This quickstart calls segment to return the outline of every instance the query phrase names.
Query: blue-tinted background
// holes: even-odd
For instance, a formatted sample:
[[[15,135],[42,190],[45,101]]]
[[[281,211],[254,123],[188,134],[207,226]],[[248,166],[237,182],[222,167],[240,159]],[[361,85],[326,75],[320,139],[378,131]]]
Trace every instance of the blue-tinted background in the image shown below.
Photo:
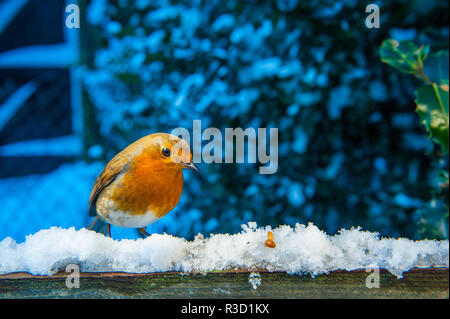
[[[385,236],[404,236],[412,238],[448,238],[448,219],[442,218],[448,210],[448,188],[441,191],[437,176],[442,168],[448,169],[448,161],[426,136],[416,114],[413,93],[419,81],[380,62],[378,49],[383,39],[411,40],[419,44],[430,44],[432,51],[448,48],[448,1],[334,1],[311,1],[281,0],[276,1],[162,0],[113,1],[3,0],[0,4],[0,240],[8,235],[22,242],[26,235],[51,226],[85,228],[92,219],[87,216],[87,202],[93,183],[107,161],[128,144],[142,136],[155,132],[167,132],[176,127],[191,128],[193,119],[201,119],[203,128],[210,126],[223,130],[227,127],[279,127],[279,169],[275,175],[258,175],[258,164],[199,164],[202,175],[185,174],[185,188],[180,202],[174,211],[149,228],[149,232],[166,232],[191,239],[196,233],[238,232],[242,223],[256,220],[261,226],[312,222],[330,233],[357,225]],[[374,2],[381,7],[380,29],[365,28],[365,6]],[[79,3],[81,16],[81,29],[67,29],[65,7],[71,3]],[[135,232],[113,228],[114,238],[133,237]]]

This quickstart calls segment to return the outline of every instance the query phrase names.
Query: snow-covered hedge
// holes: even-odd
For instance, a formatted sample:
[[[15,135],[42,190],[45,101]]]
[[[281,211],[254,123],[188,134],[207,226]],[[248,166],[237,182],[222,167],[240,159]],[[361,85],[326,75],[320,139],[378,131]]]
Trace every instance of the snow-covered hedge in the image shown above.
[[[117,151],[138,138],[151,132],[168,131],[176,127],[191,128],[193,119],[202,119],[202,127],[279,127],[279,169],[276,175],[264,176],[257,174],[257,165],[205,165],[203,179],[193,178],[185,184],[186,200],[181,202],[178,217],[188,213],[200,220],[187,226],[187,233],[205,232],[237,232],[241,223],[253,220],[265,225],[305,223],[311,220],[330,233],[335,233],[339,228],[359,224],[384,235],[420,238],[448,238],[445,224],[434,218],[447,210],[445,200],[428,205],[430,189],[438,190],[436,178],[441,162],[423,155],[434,147],[422,131],[414,113],[413,80],[394,72],[380,61],[378,50],[383,39],[412,40],[438,46],[448,42],[448,23],[439,18],[447,5],[442,2],[412,3],[406,0],[376,2],[382,8],[381,29],[367,29],[364,25],[366,14],[364,1],[296,0],[223,1],[219,0],[162,0],[118,1],[93,0],[88,7],[87,21],[99,30],[101,47],[96,50],[93,65],[82,73],[83,81],[97,112],[105,160],[110,159]],[[434,228],[426,234],[416,228],[417,221]]]

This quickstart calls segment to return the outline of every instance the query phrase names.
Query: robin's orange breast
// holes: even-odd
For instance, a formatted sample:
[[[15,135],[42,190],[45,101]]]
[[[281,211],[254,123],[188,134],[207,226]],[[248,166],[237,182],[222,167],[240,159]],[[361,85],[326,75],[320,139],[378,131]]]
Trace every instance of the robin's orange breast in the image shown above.
[[[183,187],[183,177],[182,170],[163,165],[159,162],[154,160],[149,152],[145,151],[131,160],[127,169],[100,194],[96,205],[98,214],[101,218],[110,223],[122,227],[144,227],[162,217],[174,208],[180,199]]]

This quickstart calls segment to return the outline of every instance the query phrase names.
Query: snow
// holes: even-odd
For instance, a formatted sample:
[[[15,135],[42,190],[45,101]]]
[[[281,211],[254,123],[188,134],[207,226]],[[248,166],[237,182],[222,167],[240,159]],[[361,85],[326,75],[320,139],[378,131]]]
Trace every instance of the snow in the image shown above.
[[[106,0],[96,0],[92,1],[88,8],[87,13],[87,19],[90,24],[94,25],[98,25],[102,22],[103,18],[104,15],[107,9],[107,4]]]
[[[52,138],[21,141],[0,146],[0,156],[67,156],[69,157],[81,154],[82,148],[82,141],[78,136],[72,135],[63,136]]]
[[[14,49],[0,53],[0,68],[65,68],[77,62],[78,52],[70,45],[66,43],[59,44],[35,45]]]
[[[363,230],[359,227],[340,231],[334,236],[328,235],[311,223],[306,226],[298,223],[293,227],[284,225],[274,229],[269,226],[258,228],[254,221],[242,226],[242,231],[236,234],[212,234],[207,239],[200,234],[192,241],[166,234],[156,234],[144,239],[131,240],[127,239],[115,240],[83,228],[78,231],[73,227],[67,229],[56,227],[39,231],[26,237],[25,243],[18,243],[10,237],[0,241],[0,273],[27,272],[36,275],[51,275],[71,264],[80,264],[80,270],[85,272],[116,271],[136,273],[175,271],[186,273],[191,272],[205,272],[237,269],[283,271],[292,274],[309,274],[313,276],[339,269],[350,270],[365,268],[384,268],[400,278],[404,272],[414,267],[449,267],[449,248],[448,241],[425,240],[415,241],[403,238],[379,238],[378,234]],[[269,231],[272,231],[276,248],[269,248],[264,245]],[[249,278],[249,283],[255,288],[260,284],[256,273]]]
[[[301,127],[297,127],[295,130],[295,136],[294,141],[292,147],[295,153],[302,154],[306,151],[309,139],[308,135]]]
[[[341,86],[332,89],[330,95],[327,105],[329,117],[334,120],[339,119],[341,116],[342,109],[347,106],[351,105],[351,92],[349,87],[345,86]]]
[[[111,21],[106,25],[106,30],[110,33],[112,34],[116,34],[122,31],[122,27],[121,24],[116,21]]]
[[[278,8],[283,12],[288,12],[293,11],[296,7],[298,3],[298,0],[277,0],[276,3]]]
[[[380,101],[382,102],[386,101],[388,96],[387,89],[383,82],[376,80],[374,80],[371,84],[369,93],[370,97],[376,101]]]
[[[19,88],[10,96],[9,96],[5,102],[0,105],[0,129],[1,131],[8,122],[17,112],[34,93],[37,89],[37,85],[34,81],[30,81]]]
[[[3,31],[16,16],[25,5],[27,4],[28,0],[7,0],[0,2],[0,35]]]
[[[215,20],[211,27],[211,29],[215,32],[217,32],[224,29],[230,28],[234,26],[235,22],[233,15],[229,14],[223,14]]]
[[[417,31],[417,30],[412,28],[412,29],[393,28],[389,31],[390,37],[391,38],[395,39],[398,41],[405,41],[409,40],[410,41],[414,41],[416,37]]]
[[[394,203],[403,208],[407,208],[411,209],[412,208],[417,208],[415,209],[422,207],[423,204],[421,200],[417,198],[414,198],[410,197],[403,193],[399,193],[395,195],[394,199]]]
[[[261,282],[262,282],[260,273],[256,272],[253,272],[249,274],[249,283],[255,291],[261,284]]]
[[[325,169],[324,174],[324,175],[327,179],[331,179],[335,178],[341,167],[344,161],[344,154],[340,153],[337,153],[332,156],[329,166]]]
[[[162,7],[153,11],[149,12],[145,18],[147,23],[158,23],[163,22],[167,20],[176,18],[180,13],[181,11],[181,7],[175,6],[170,6],[166,7]]]
[[[78,228],[84,227],[90,224],[87,209],[89,196],[96,178],[104,168],[104,163],[100,162],[89,163],[80,162],[61,165],[58,169],[46,174],[36,174],[18,177],[0,178],[0,241],[9,235],[19,241],[23,241],[27,235],[52,226],[69,227],[74,226]]]
[[[305,198],[303,194],[303,185],[297,182],[295,182],[291,184],[288,195],[288,199],[291,204],[296,207],[297,207],[301,206],[305,202]]]

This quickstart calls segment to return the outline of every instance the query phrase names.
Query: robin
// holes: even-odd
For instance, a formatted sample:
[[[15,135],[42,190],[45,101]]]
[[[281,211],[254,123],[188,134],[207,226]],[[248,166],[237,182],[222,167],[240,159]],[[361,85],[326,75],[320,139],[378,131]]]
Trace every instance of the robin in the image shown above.
[[[192,155],[187,142],[174,135],[163,133],[154,133],[146,136],[131,144],[115,156],[105,167],[95,182],[94,186],[89,199],[89,216],[96,217],[88,229],[100,232],[111,237],[110,225],[128,228],[136,228],[141,237],[151,236],[146,232],[145,227],[155,222],[173,209],[177,204],[181,196],[183,187],[183,168],[199,171],[192,162]]]

